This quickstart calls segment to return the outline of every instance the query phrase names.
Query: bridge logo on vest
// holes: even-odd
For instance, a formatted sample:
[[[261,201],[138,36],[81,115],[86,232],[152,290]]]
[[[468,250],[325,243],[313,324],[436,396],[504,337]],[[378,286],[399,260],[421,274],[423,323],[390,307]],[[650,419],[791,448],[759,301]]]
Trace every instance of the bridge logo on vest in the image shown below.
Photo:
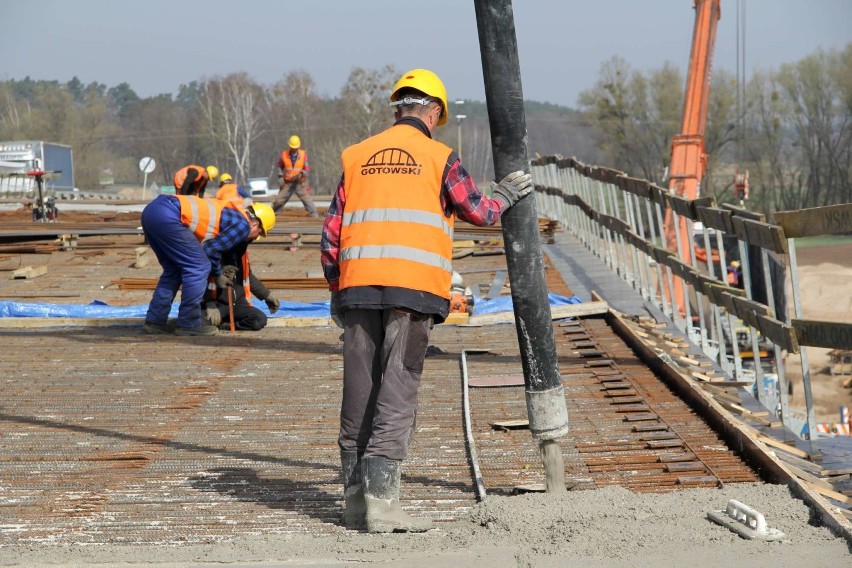
[[[400,148],[386,148],[375,153],[366,163],[361,166],[361,175],[393,174],[414,175],[420,175],[422,170],[422,165],[417,163],[410,153]]]

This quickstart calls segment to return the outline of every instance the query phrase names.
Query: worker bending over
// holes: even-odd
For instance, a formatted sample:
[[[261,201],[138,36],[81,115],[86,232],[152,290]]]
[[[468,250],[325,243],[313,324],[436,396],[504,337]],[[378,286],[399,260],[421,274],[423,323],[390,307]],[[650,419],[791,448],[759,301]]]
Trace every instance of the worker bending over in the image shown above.
[[[321,260],[331,293],[331,314],[343,329],[343,386],[339,438],[344,485],[345,507],[342,521],[350,528],[365,526],[368,532],[423,531],[432,527],[429,520],[410,517],[400,508],[399,495],[402,460],[406,459],[415,421],[418,390],[432,324],[442,322],[448,315],[452,272],[453,227],[456,216],[477,226],[493,225],[510,207],[533,189],[530,175],[514,171],[494,187],[492,199],[480,192],[452,149],[431,137],[436,127],[446,122],[448,113],[446,90],[440,79],[430,71],[417,68],[400,77],[390,96],[396,122],[388,129],[344,150],[342,155],[343,175],[325,218],[321,243]]]
[[[235,283],[231,290],[218,288],[209,289],[205,297],[205,321],[222,329],[228,329],[231,324],[230,315],[233,311],[234,326],[236,330],[258,331],[267,325],[267,317],[264,312],[253,306],[250,295],[265,302],[270,312],[274,315],[280,306],[280,301],[273,297],[266,285],[252,272],[248,258],[248,243],[244,242],[222,255],[222,273]],[[269,226],[274,226],[275,214],[267,204],[255,204],[255,212],[261,217],[270,216]]]
[[[250,207],[244,211],[229,207],[226,202],[186,195],[160,195],[145,207],[141,216],[142,227],[147,241],[156,255],[163,269],[150,302],[143,328],[145,332],[155,334],[173,333],[168,323],[168,316],[177,291],[182,288],[177,324],[174,333],[178,335],[211,335],[217,333],[217,327],[202,322],[201,303],[209,276],[221,289],[233,285],[233,281],[222,273],[220,259],[221,255],[242,243],[247,243],[268,232],[274,222],[274,213],[271,217]]]
[[[318,217],[317,211],[311,196],[307,176],[310,169],[306,150],[302,149],[299,136],[294,135],[289,138],[289,149],[282,152],[277,165],[279,169],[279,192],[272,206],[276,213],[284,207],[294,193],[299,198],[310,217]]]
[[[181,195],[195,195],[203,198],[208,181],[215,179],[218,175],[218,168],[212,165],[205,168],[195,165],[189,165],[175,172],[173,180],[176,194]]]
[[[216,194],[216,199],[228,202],[233,206],[239,209],[245,207],[245,200],[250,198],[250,193],[241,186],[237,185],[234,181],[232,176],[227,173],[223,173],[219,178],[219,188]]]

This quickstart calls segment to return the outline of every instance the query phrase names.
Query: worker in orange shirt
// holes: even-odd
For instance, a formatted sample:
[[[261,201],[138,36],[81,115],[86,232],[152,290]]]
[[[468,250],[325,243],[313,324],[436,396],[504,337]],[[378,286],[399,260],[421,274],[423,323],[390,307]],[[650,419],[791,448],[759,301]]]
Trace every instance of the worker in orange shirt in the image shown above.
[[[240,186],[235,183],[232,176],[228,173],[222,173],[219,177],[219,188],[216,194],[216,199],[227,202],[234,208],[243,209],[250,203],[246,204],[244,200],[250,198],[250,193]]]
[[[310,188],[308,183],[307,174],[310,170],[307,153],[301,146],[300,136],[294,135],[289,138],[289,149],[282,152],[277,165],[279,169],[279,192],[272,205],[273,210],[277,212],[284,207],[294,193],[299,198],[310,217],[318,217],[317,211],[310,194]]]
[[[177,195],[195,195],[199,197],[204,197],[204,193],[208,182],[217,178],[219,173],[217,168],[211,165],[206,168],[195,165],[189,165],[177,171],[174,175],[173,181]]]

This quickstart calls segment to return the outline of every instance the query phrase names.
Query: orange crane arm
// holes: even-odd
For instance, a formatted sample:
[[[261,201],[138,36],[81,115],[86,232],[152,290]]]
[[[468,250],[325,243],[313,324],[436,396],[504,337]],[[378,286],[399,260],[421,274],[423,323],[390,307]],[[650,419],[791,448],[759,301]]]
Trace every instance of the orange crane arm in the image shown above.
[[[695,22],[680,134],[673,138],[669,186],[675,193],[688,199],[697,199],[700,182],[706,169],[706,155],[704,149],[704,139],[706,124],[713,51],[716,37],[717,25],[720,15],[720,0],[695,0]]]
[[[683,113],[680,133],[673,138],[669,180],[669,191],[680,197],[691,200],[698,197],[701,180],[706,170],[706,157],[704,139],[707,115],[712,58],[718,23],[721,15],[720,0],[694,0],[695,20],[686,88]],[[672,213],[669,209],[665,217],[664,232],[668,250],[678,251],[678,241]],[[680,219],[680,254],[683,261],[689,263],[691,259],[688,234],[685,219]],[[682,283],[678,282],[676,288],[677,303],[683,310],[684,302]]]

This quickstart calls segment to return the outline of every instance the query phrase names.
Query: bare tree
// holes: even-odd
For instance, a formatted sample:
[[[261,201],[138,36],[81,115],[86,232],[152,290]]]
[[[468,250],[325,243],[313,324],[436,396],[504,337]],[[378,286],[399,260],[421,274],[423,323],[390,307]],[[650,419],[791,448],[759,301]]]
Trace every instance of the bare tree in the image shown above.
[[[222,78],[216,78],[205,81],[199,95],[199,101],[209,133],[224,146],[233,159],[240,178],[247,179],[250,171],[252,145],[262,133],[266,122],[268,107],[268,99],[266,91],[245,73],[235,73]]]
[[[399,74],[392,65],[387,65],[379,70],[367,70],[360,68],[355,68],[351,71],[344,87],[341,91],[340,96],[346,107],[350,110],[349,118],[352,122],[352,134],[358,139],[369,137],[388,126],[392,118],[392,113],[389,107],[388,96]]]

